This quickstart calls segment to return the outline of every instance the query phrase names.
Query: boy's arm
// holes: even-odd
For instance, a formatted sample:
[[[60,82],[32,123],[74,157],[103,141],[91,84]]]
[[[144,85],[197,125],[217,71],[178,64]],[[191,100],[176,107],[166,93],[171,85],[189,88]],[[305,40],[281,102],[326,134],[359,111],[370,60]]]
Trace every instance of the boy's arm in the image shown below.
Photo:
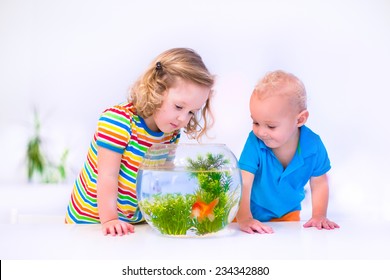
[[[103,234],[119,235],[126,234],[134,231],[134,227],[127,223],[119,221],[117,209],[118,187],[118,178],[122,155],[105,148],[98,146],[97,150],[98,152],[98,158],[97,167],[98,171],[97,186],[97,201],[100,221],[102,225]]]
[[[259,221],[254,219],[251,212],[250,207],[250,202],[252,185],[254,180],[254,174],[246,171],[242,170],[242,181],[243,179],[242,193],[240,205],[236,218],[241,230],[250,233],[258,232],[259,233],[271,233],[273,232],[272,228],[263,224]]]
[[[327,211],[329,195],[329,187],[327,174],[325,174],[317,177],[312,177],[310,180],[310,184],[312,200],[312,218],[308,222],[304,224],[304,227],[316,227],[319,229],[325,228],[326,229],[332,229],[340,227],[335,223],[327,219]]]
[[[242,190],[242,194],[241,198],[240,205],[237,215],[237,220],[240,221],[253,218],[251,212],[250,208],[250,204],[251,190],[254,178],[254,175],[251,173],[243,170],[241,171],[243,183]]]

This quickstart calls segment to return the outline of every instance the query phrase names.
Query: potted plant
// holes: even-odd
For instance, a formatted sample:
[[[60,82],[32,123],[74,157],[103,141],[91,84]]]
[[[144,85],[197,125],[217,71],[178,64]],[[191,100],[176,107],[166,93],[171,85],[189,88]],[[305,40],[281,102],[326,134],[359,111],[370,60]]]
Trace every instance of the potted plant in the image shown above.
[[[53,162],[49,161],[47,157],[43,152],[42,146],[41,129],[41,125],[37,111],[38,110],[34,110],[34,129],[32,137],[28,140],[27,145],[26,153],[27,167],[27,177],[29,182],[50,183],[57,183],[65,181],[67,176],[66,169],[66,162],[68,154],[68,149],[65,149],[61,156],[58,164]]]

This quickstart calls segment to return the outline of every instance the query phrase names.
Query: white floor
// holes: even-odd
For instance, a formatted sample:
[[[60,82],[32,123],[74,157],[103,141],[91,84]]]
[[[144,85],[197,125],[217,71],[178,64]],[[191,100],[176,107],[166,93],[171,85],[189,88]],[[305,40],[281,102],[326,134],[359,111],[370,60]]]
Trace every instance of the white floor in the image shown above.
[[[53,279],[53,274],[58,279],[69,279],[77,272],[80,277],[85,274],[85,278],[96,278],[123,279],[122,270],[127,267],[134,268],[140,267],[155,268],[168,267],[207,268],[208,276],[200,279],[215,279],[216,267],[252,267],[269,266],[273,277],[268,279],[312,279],[313,275],[319,280],[337,276],[341,279],[363,278],[380,279],[389,279],[390,251],[390,221],[378,215],[368,218],[360,213],[334,207],[329,213],[330,218],[338,222],[341,228],[336,230],[329,230],[306,229],[302,227],[303,222],[277,223],[270,223],[276,233],[267,235],[254,234],[250,235],[240,231],[235,223],[231,224],[222,232],[212,236],[197,238],[179,238],[162,236],[146,224],[137,225],[135,233],[120,237],[103,236],[100,225],[64,225],[63,219],[72,186],[27,186],[0,188],[0,258],[2,262],[2,277],[7,280],[20,279]],[[303,221],[310,216],[310,197],[304,201]],[[132,279],[158,279],[142,276],[132,276]],[[194,278],[181,276],[180,279],[196,279]],[[83,268],[93,266],[92,271]]]
[[[287,260],[390,260],[390,223],[377,223],[357,221],[340,221],[341,228],[336,230],[318,230],[313,228],[305,229],[300,222],[269,223],[274,229],[275,233],[266,235],[256,234],[251,235],[240,231],[235,223],[229,225],[227,229],[213,236],[201,237],[167,237],[159,234],[146,224],[138,225],[135,233],[120,237],[104,236],[99,225],[30,224],[3,224],[0,233],[0,256],[1,260],[14,259],[35,259],[39,260],[54,259],[90,259],[94,260],[105,259],[111,259],[118,260],[123,259],[146,260],[156,259],[165,260],[189,260],[193,259],[224,260]]]
[[[390,221],[377,216],[368,219],[357,214],[353,215],[346,211],[338,213],[335,208],[329,213],[330,218],[338,223],[342,228],[334,230],[303,229],[302,224],[310,215],[310,195],[303,203],[302,223],[271,223],[276,233],[270,235],[248,234],[239,231],[236,224],[232,224],[221,234],[208,238],[167,238],[156,233],[146,224],[136,226],[136,233],[123,237],[102,236],[99,225],[65,225],[63,221],[71,189],[70,185],[42,185],[34,186],[24,186],[0,188],[0,259],[133,259],[194,259],[198,258],[219,259],[341,259],[363,260],[374,259],[390,260]],[[183,255],[183,247],[190,253]],[[136,250],[136,256],[128,252]]]

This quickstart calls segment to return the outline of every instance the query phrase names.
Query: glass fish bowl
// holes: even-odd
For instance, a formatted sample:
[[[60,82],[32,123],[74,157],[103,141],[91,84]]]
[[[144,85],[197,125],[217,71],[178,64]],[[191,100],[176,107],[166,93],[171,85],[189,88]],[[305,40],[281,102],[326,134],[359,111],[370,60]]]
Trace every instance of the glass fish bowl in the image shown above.
[[[234,218],[237,212],[241,197],[242,183],[241,173],[235,156],[225,144],[156,144],[148,149],[140,166],[137,178],[137,195],[141,212],[149,225],[163,235],[176,236],[202,236],[216,233],[224,229]]]

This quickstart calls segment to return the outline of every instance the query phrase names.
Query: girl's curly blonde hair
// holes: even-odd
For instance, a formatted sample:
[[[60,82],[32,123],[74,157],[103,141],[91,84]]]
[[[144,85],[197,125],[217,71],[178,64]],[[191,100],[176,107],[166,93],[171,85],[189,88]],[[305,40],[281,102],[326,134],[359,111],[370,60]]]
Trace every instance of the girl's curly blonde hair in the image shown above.
[[[144,72],[133,85],[130,91],[129,101],[133,102],[138,114],[143,118],[147,118],[153,115],[157,109],[161,107],[163,101],[164,93],[176,83],[180,79],[210,88],[210,95],[202,109],[200,114],[198,113],[191,118],[184,131],[190,138],[199,140],[213,124],[214,120],[211,110],[211,99],[213,92],[212,88],[214,85],[214,77],[208,70],[200,57],[194,50],[186,48],[174,48],[164,52],[155,58]],[[203,119],[203,127],[201,124]]]

